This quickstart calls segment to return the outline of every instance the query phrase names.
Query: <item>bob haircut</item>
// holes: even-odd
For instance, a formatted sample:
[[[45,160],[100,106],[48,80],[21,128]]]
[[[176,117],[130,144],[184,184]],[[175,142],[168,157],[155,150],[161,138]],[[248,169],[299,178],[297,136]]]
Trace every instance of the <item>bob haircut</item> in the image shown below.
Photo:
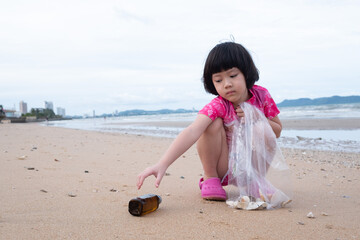
[[[212,79],[212,75],[216,73],[230,69],[236,67],[241,71],[245,78],[246,86],[248,90],[252,88],[255,83],[259,78],[259,73],[253,61],[251,56],[247,50],[241,45],[237,43],[233,42],[225,42],[217,45],[211,50],[207,58],[205,63],[202,81],[203,81],[204,87],[207,92],[215,95],[219,95],[214,86]]]

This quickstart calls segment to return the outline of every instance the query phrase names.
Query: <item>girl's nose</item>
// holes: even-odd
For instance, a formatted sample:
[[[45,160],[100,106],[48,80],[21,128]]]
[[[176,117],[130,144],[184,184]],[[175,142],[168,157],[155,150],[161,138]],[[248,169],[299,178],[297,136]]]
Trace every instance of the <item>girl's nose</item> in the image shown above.
[[[232,85],[232,83],[230,79],[229,78],[225,78],[225,88],[233,86]]]

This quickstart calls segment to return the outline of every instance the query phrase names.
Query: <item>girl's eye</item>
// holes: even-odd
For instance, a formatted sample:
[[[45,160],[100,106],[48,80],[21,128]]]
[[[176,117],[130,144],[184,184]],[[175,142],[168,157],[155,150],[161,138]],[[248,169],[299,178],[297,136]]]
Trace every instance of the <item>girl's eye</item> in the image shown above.
[[[231,78],[235,78],[238,74],[235,74],[230,76]]]
[[[221,81],[221,79],[220,79],[213,80],[217,83],[220,83]]]

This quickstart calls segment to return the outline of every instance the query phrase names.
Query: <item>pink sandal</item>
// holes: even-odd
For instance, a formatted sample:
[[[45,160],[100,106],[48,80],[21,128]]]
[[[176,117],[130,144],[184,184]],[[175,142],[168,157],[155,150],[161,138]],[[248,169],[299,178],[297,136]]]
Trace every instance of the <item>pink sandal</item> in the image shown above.
[[[221,182],[219,178],[210,178],[204,181],[203,177],[202,179],[201,177],[199,184],[199,186],[201,190],[201,195],[203,199],[212,200],[224,201],[227,199],[226,192],[222,187],[222,186]]]

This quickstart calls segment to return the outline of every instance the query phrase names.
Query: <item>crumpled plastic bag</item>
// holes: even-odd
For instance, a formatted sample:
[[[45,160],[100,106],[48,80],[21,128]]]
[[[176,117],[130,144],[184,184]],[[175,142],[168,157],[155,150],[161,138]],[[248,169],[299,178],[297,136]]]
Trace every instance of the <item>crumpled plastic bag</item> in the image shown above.
[[[245,116],[236,120],[232,128],[232,134],[229,151],[229,163],[227,175],[230,188],[228,191],[228,197],[227,204],[232,207],[249,210],[260,209],[269,209],[282,207],[291,201],[290,171],[280,150],[277,144],[276,137],[267,119],[263,113],[253,105],[243,102],[240,106],[244,112]]]

